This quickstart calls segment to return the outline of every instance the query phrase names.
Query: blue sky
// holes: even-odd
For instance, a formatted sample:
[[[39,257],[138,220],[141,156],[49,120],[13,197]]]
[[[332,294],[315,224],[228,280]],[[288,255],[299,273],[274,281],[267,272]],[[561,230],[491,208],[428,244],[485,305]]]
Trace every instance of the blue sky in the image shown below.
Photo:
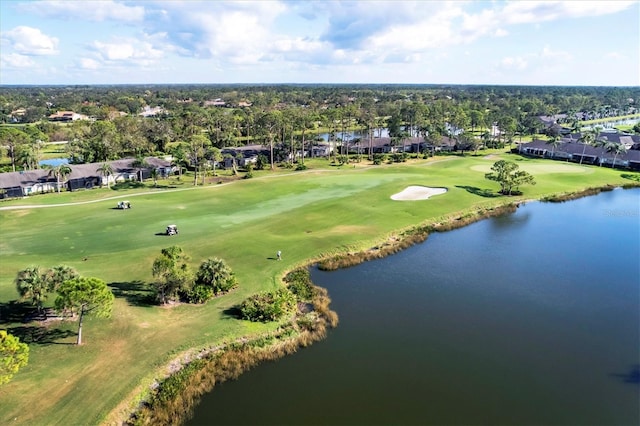
[[[389,1],[114,1],[27,1],[1,0],[0,5],[0,84],[116,84],[215,83],[372,83],[640,86],[640,1]]]

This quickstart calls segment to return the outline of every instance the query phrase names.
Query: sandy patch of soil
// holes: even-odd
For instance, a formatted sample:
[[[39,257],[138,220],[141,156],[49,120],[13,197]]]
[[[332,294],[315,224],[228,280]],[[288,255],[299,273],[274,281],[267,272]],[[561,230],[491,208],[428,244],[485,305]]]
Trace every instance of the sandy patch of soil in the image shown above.
[[[447,188],[436,188],[421,186],[409,186],[402,191],[391,196],[391,200],[402,201],[406,201],[425,200],[433,196],[443,194],[447,192]]]

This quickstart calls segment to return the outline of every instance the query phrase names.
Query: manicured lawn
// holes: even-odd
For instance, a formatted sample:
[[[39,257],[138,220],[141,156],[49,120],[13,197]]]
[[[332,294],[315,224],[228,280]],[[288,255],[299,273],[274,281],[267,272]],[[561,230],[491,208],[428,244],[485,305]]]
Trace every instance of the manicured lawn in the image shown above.
[[[251,294],[278,286],[285,270],[330,253],[368,248],[397,231],[467,209],[497,204],[508,200],[490,195],[497,190],[497,184],[484,179],[484,174],[499,157],[515,160],[537,177],[538,185],[524,187],[523,199],[607,184],[629,183],[618,170],[521,158],[507,153],[492,157],[439,157],[397,165],[370,166],[366,161],[355,166],[330,167],[325,160],[309,161],[311,168],[304,172],[256,172],[255,178],[222,185],[210,184],[193,190],[186,182],[179,191],[141,189],[128,191],[98,190],[48,195],[1,203],[0,207],[28,204],[91,203],[43,208],[0,210],[2,233],[0,241],[0,305],[3,317],[11,311],[9,302],[18,298],[13,283],[17,271],[33,264],[48,267],[63,263],[77,268],[83,276],[95,276],[109,282],[117,296],[112,319],[87,321],[83,331],[84,345],[75,347],[75,324],[25,324],[19,321],[1,324],[26,338],[37,333],[37,341],[31,344],[30,364],[18,373],[12,382],[0,388],[0,419],[3,424],[93,424],[114,418],[119,402],[143,390],[170,360],[186,349],[213,345],[276,328],[278,324],[256,324],[238,320],[224,312]],[[162,248],[176,244],[190,256],[194,269],[208,257],[223,257],[236,273],[241,287],[202,306],[159,307],[146,303],[152,263]],[[390,196],[411,185],[447,187],[449,192],[424,201],[391,201]],[[116,203],[111,197],[123,195],[133,203],[130,210],[113,210]],[[168,224],[178,224],[180,235],[172,237],[161,235]],[[277,249],[282,251],[283,262],[274,261]]]

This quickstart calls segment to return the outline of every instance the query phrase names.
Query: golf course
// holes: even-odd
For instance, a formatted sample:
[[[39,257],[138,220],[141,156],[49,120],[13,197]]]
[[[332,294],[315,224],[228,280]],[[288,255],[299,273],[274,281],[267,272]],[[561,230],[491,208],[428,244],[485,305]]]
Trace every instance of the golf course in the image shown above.
[[[118,424],[126,419],[156,381],[168,375],[178,359],[191,351],[211,348],[274,331],[281,323],[259,323],[241,320],[231,313],[246,297],[283,286],[282,278],[287,272],[325,258],[365,251],[429,224],[455,222],[459,217],[504,205],[607,186],[638,185],[638,174],[609,168],[528,158],[498,150],[487,150],[476,156],[439,156],[392,164],[373,165],[367,160],[335,167],[325,159],[309,159],[306,170],[254,171],[253,178],[222,182],[214,179],[205,185],[193,186],[193,178],[171,179],[133,189],[99,189],[41,195],[0,202],[0,326],[29,344],[29,363],[0,389],[0,423],[7,425]],[[35,308],[20,300],[14,282],[17,272],[32,265],[48,268],[62,264],[74,267],[83,277],[95,277],[107,282],[116,297],[111,318],[86,318],[83,330],[83,345],[76,345],[76,321],[24,322],[25,315]],[[152,302],[152,264],[163,248],[176,245],[183,249],[194,269],[207,258],[222,258],[236,274],[239,287],[202,305],[182,304],[163,306]],[[522,196],[500,196],[498,184],[484,178],[495,162],[502,159],[512,161],[534,176],[536,184],[519,187]],[[439,188],[436,195],[414,200],[392,197],[411,187]],[[167,236],[164,229],[174,223],[179,229],[179,235]],[[115,208],[122,199],[130,202],[132,208],[122,210]],[[51,295],[44,305],[52,306],[56,295]],[[277,262],[276,252],[282,252],[282,259]]]

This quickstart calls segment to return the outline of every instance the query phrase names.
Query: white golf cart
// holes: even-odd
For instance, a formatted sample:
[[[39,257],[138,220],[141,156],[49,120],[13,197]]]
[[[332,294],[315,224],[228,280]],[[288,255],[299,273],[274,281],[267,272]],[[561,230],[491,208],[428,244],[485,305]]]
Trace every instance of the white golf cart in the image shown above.
[[[178,233],[178,229],[176,225],[168,225],[166,231],[166,235],[170,236],[179,234]]]
[[[129,201],[120,201],[119,203],[118,201],[117,208],[120,209],[130,209],[131,207],[131,205]]]

